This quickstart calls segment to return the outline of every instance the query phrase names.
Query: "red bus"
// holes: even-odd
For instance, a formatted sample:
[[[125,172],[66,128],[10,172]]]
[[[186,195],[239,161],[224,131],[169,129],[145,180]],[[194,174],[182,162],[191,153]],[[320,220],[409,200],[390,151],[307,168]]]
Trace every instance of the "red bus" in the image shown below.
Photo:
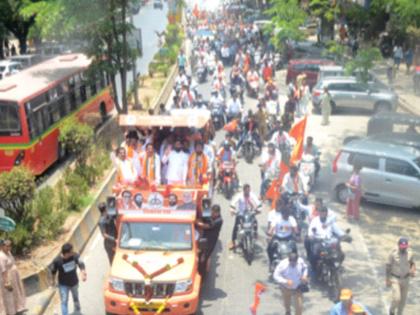
[[[105,120],[114,107],[110,86],[106,75],[99,71],[94,72],[90,66],[92,61],[83,54],[69,54],[53,58],[0,81],[0,172],[9,171],[13,166],[25,165],[36,175],[41,174],[56,161],[64,156],[65,152],[58,140],[60,126],[67,117],[76,117],[79,121],[92,124],[96,124]]]

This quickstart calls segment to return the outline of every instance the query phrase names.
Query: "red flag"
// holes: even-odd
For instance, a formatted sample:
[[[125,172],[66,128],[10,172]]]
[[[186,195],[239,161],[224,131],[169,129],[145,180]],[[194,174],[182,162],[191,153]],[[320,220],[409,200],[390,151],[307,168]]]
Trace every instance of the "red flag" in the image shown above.
[[[304,138],[307,120],[307,116],[305,114],[305,117],[293,125],[289,132],[289,135],[295,139],[298,142],[300,138]]]
[[[198,8],[198,4],[196,3],[193,10],[193,15],[197,18],[198,18],[200,13]]]
[[[254,302],[253,305],[250,306],[251,313],[254,315],[256,315],[257,314],[257,310],[260,303],[260,295],[266,290],[266,286],[261,283],[257,282],[255,286],[254,298]]]
[[[300,138],[294,148],[292,152],[290,157],[289,164],[292,165],[296,164],[301,158],[303,153],[303,138]]]

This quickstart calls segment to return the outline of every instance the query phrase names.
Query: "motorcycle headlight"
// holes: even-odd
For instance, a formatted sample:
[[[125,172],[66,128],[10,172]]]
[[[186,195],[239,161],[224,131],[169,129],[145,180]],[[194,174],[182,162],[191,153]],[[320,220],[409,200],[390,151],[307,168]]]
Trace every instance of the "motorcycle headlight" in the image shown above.
[[[187,280],[177,281],[175,285],[175,293],[182,293],[186,292],[190,290],[192,285],[192,280],[190,279]]]
[[[112,290],[115,291],[120,292],[124,292],[124,281],[122,279],[114,278],[111,277],[109,280],[109,284]]]

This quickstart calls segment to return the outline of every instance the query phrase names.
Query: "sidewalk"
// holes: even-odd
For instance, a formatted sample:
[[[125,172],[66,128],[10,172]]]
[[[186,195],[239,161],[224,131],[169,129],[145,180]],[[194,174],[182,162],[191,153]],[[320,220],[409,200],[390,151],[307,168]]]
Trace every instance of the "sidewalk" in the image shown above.
[[[400,99],[400,109],[405,112],[408,112],[413,114],[420,115],[420,96],[414,94],[413,77],[413,67],[411,68],[411,72],[408,74],[406,74],[406,68],[405,64],[401,64],[399,70],[396,70],[396,75],[394,79],[392,86],[398,95]],[[388,81],[386,71],[387,68],[385,60],[377,65],[378,66],[373,69],[373,73],[377,76],[379,80],[388,85]]]

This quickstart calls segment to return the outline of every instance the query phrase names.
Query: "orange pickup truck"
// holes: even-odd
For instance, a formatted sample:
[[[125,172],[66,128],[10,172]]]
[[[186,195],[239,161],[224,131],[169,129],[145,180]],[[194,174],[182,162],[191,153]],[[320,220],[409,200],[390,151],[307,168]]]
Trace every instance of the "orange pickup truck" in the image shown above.
[[[187,315],[196,313],[198,305],[202,278],[198,270],[201,261],[200,248],[206,244],[205,240],[200,239],[200,234],[195,225],[197,217],[202,217],[205,210],[209,208],[209,188],[211,184],[207,183],[200,186],[169,186],[165,185],[151,186],[137,186],[127,187],[120,185],[115,186],[114,195],[107,200],[108,210],[116,215],[118,235],[115,256],[108,277],[104,286],[104,297],[106,314],[140,314],[144,315],[161,314]],[[147,122],[148,126],[156,123],[171,125],[171,117],[162,117],[162,119],[153,118]],[[201,127],[202,123],[199,117],[190,117],[187,126],[197,124]],[[126,117],[121,120],[123,124],[136,124],[140,121],[135,118]],[[177,127],[183,126],[178,117],[174,120],[178,121]]]

